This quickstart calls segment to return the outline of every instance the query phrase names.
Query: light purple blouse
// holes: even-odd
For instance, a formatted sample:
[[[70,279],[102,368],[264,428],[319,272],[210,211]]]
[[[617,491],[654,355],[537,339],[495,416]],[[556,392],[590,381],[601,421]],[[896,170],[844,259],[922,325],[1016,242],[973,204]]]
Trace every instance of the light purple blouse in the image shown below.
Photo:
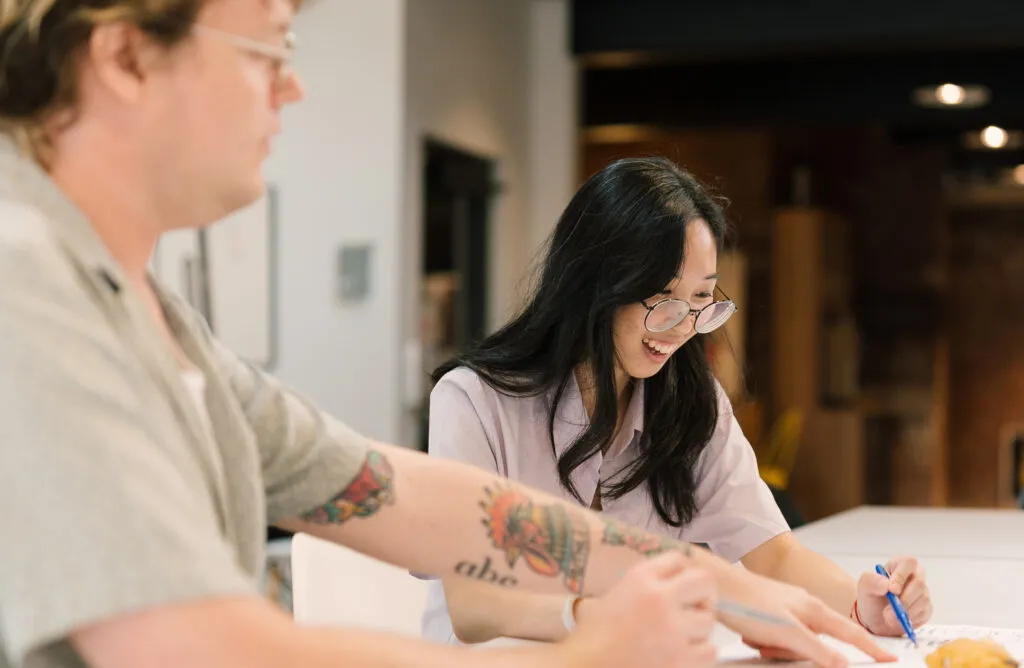
[[[576,503],[574,497],[559,484],[556,458],[566,451],[589,423],[576,380],[571,380],[558,407],[554,427],[555,447],[553,451],[548,430],[548,413],[552,394],[524,398],[505,395],[487,385],[474,371],[460,367],[443,376],[430,395],[429,455],[466,462]],[[659,519],[645,485],[618,499],[602,498],[603,512],[619,520],[692,543],[704,543],[725,559],[734,561],[789,528],[768,488],[759,476],[755,454],[734,417],[731,404],[719,386],[719,420],[711,440],[697,464],[697,511],[692,521],[681,529],[669,526]],[[629,404],[622,428],[606,455],[598,453],[575,470],[572,479],[578,492],[590,504],[600,481],[612,480],[634,457],[643,426],[643,390],[638,386]],[[432,580],[422,626],[424,637],[436,641],[456,643],[440,580]]]

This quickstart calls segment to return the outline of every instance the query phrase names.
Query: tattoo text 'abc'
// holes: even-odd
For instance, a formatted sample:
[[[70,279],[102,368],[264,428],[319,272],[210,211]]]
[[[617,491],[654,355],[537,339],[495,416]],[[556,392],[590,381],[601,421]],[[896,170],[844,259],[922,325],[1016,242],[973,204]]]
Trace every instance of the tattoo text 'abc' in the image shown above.
[[[518,585],[518,581],[511,575],[507,575],[503,576],[493,570],[491,558],[485,556],[481,565],[467,561],[462,561],[457,564],[455,568],[455,572],[460,575],[471,578],[490,583],[508,587],[514,587]]]

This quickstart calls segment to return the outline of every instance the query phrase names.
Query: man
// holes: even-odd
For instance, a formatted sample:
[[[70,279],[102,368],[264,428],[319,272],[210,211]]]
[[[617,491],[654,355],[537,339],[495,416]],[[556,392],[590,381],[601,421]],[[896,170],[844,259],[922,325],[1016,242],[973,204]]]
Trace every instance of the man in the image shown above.
[[[737,570],[707,552],[617,525],[611,533],[601,517],[473,469],[366,440],[242,362],[216,342],[193,312],[152,281],[145,270],[158,237],[168,230],[206,226],[260,197],[264,186],[260,171],[283,106],[302,99],[302,87],[288,67],[292,4],[277,0],[0,0],[0,118],[7,134],[0,149],[0,378],[0,461],[1,529],[10,540],[0,559],[0,666],[131,668],[251,666],[507,666],[530,661],[545,666],[710,665],[714,653],[708,642],[717,594],[789,620],[789,626],[715,614],[755,644],[789,649],[827,666],[845,663],[811,632],[829,633],[884,659],[865,631],[802,591]],[[473,653],[355,631],[300,629],[259,597],[254,583],[264,564],[263,539],[267,523],[323,537],[414,571],[433,574],[467,571],[466,562],[491,563],[502,586],[604,595],[595,612],[565,644],[503,653]]]

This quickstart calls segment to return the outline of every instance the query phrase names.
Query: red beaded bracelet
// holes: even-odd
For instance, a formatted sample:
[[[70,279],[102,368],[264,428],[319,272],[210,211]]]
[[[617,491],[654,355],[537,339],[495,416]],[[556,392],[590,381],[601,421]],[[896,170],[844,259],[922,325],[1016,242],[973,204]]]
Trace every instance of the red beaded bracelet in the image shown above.
[[[855,598],[851,611],[850,615],[851,619],[858,623],[859,625],[870,633],[872,632],[861,619],[859,615],[858,607],[858,603]]]

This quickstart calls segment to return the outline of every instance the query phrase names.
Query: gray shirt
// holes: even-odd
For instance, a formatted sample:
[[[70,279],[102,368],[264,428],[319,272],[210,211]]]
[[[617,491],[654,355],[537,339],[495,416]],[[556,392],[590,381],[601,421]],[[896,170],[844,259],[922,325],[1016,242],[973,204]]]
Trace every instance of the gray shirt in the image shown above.
[[[156,285],[173,334],[204,380],[205,414],[183,378],[180,365],[144,305],[83,215],[36,164],[19,155],[10,141],[0,135],[0,533],[6,542],[0,553],[0,668],[83,666],[66,639],[77,627],[156,606],[206,597],[259,594],[267,525],[313,509],[347,486],[362,464],[368,442],[217,344],[195,311]]]

